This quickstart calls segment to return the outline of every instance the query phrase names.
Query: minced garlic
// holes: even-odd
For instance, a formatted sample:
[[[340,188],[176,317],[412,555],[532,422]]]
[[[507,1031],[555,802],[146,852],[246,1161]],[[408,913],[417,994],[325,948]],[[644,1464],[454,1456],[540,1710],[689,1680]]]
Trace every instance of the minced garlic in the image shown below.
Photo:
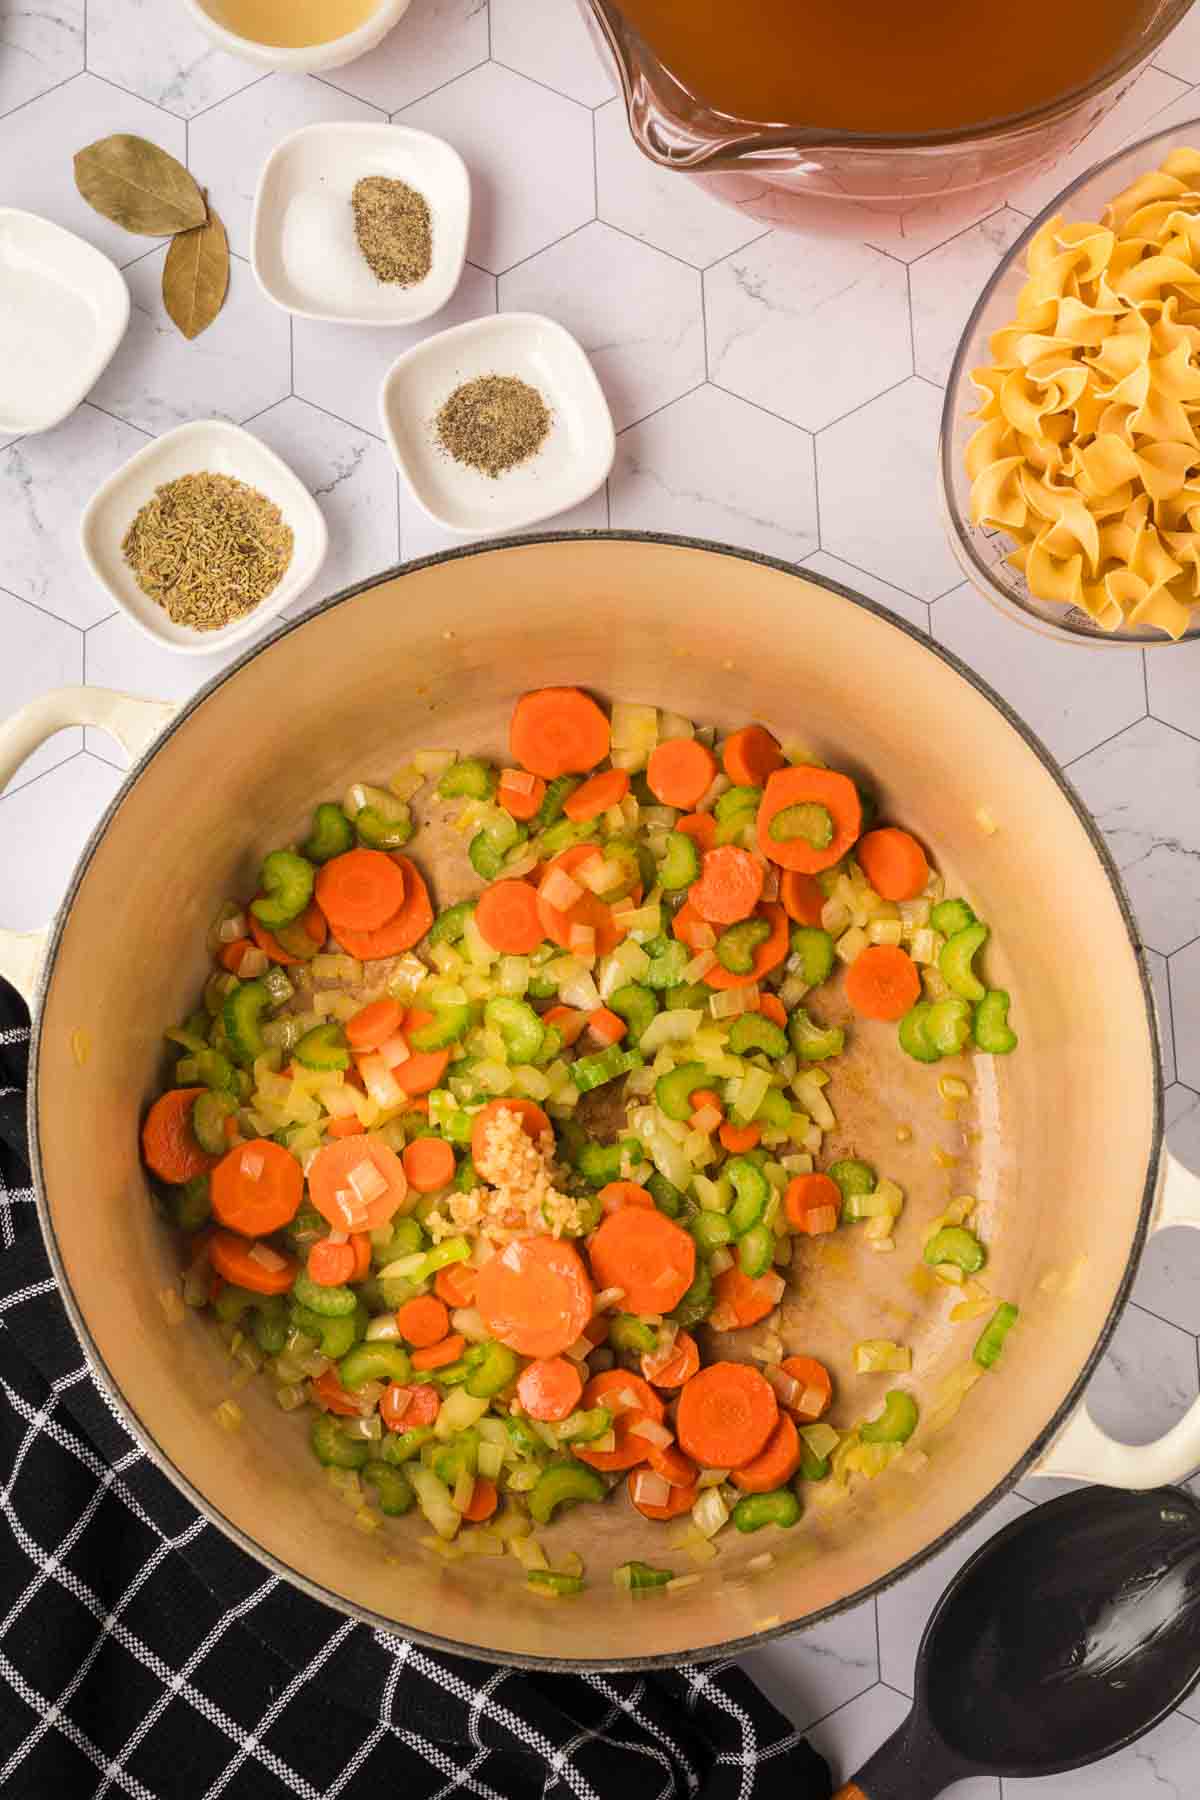
[[[425,1227],[435,1244],[448,1236],[478,1236],[497,1244],[532,1235],[579,1235],[584,1223],[577,1201],[556,1188],[552,1134],[535,1143],[525,1131],[518,1111],[504,1107],[491,1116],[485,1128],[483,1150],[475,1166],[485,1182],[468,1193],[447,1195],[425,1220]]]

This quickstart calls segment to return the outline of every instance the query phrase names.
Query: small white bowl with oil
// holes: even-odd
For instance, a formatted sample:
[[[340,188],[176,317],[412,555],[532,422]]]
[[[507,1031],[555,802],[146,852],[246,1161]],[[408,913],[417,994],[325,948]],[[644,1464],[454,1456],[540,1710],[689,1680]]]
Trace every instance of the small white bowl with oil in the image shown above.
[[[407,11],[411,0],[183,0],[183,5],[195,24],[222,50],[264,68],[293,73],[315,73],[343,66],[374,49]]]

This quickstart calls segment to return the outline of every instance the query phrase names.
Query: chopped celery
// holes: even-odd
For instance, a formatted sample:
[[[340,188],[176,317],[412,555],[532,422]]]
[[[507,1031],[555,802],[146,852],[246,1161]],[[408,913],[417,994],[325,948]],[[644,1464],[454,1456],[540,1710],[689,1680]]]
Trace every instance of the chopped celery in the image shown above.
[[[1019,1317],[1019,1309],[1015,1304],[1004,1302],[998,1308],[974,1346],[973,1357],[976,1364],[986,1369],[992,1368],[999,1359],[1009,1332]]]
[[[538,1058],[544,1039],[544,1028],[538,1016],[526,1001],[502,995],[487,1001],[484,1016],[486,1026],[499,1032],[510,1062],[514,1064],[532,1063]]]
[[[841,1053],[844,1047],[845,1037],[842,1027],[822,1027],[811,1019],[804,1008],[797,1006],[789,1015],[788,1035],[793,1051],[801,1061],[822,1061]]]
[[[238,1103],[234,1096],[228,1092],[206,1089],[197,1096],[191,1110],[192,1132],[201,1148],[210,1155],[223,1155],[229,1147],[225,1133],[225,1121],[237,1113]]]
[[[238,1062],[249,1069],[257,1057],[265,1054],[267,1048],[261,1029],[262,1015],[271,1005],[269,991],[262,980],[254,980],[237,986],[225,999],[222,1017],[226,1038]]]
[[[797,926],[792,932],[790,942],[792,952],[800,961],[799,975],[809,987],[818,986],[828,979],[833,971],[835,957],[833,936],[819,927]]]
[[[499,1342],[491,1341],[471,1347],[465,1359],[470,1371],[465,1382],[466,1394],[476,1398],[489,1398],[499,1393],[515,1381],[520,1370],[520,1361],[515,1353]]]
[[[826,849],[833,841],[834,827],[832,816],[827,808],[820,803],[805,801],[785,807],[772,816],[767,832],[774,843],[800,841],[817,850]]]
[[[733,974],[750,974],[754,968],[756,950],[771,934],[770,921],[759,917],[752,917],[729,927],[718,935],[715,948],[716,959],[722,968]]]
[[[986,1250],[974,1233],[961,1226],[945,1226],[934,1234],[924,1246],[924,1261],[931,1268],[949,1262],[967,1274],[977,1273],[986,1263]]]
[[[672,1321],[685,1328],[691,1328],[705,1320],[713,1310],[714,1300],[711,1275],[706,1267],[698,1264],[693,1282],[677,1306],[669,1315]]]
[[[293,1058],[305,1068],[316,1070],[346,1070],[350,1064],[350,1056],[343,1028],[336,1021],[328,1021],[303,1034],[292,1050]]]
[[[529,1511],[536,1524],[547,1525],[558,1508],[588,1501],[600,1501],[606,1496],[607,1488],[601,1474],[584,1463],[573,1461],[555,1464],[543,1471],[529,1497]]]
[[[643,978],[646,987],[656,990],[677,989],[684,981],[684,971],[692,957],[687,945],[678,940],[653,939],[644,947],[652,960]]]
[[[250,911],[270,932],[289,923],[305,911],[312,897],[314,882],[314,866],[305,858],[291,851],[279,850],[269,853],[263,862],[259,875],[260,894],[252,901]]]
[[[735,821],[742,825],[756,813],[762,799],[762,789],[756,786],[735,785],[721,794],[715,802],[714,816],[719,825]]]
[[[407,1513],[415,1502],[412,1485],[402,1468],[381,1459],[367,1460],[362,1469],[362,1478],[374,1488],[381,1512],[387,1516],[398,1516]]]
[[[1005,990],[993,989],[986,992],[975,1008],[973,1018],[973,1035],[978,1049],[986,1054],[1001,1055],[1010,1053],[1017,1047],[1018,1037],[1008,1024],[1010,997]]]
[[[946,899],[933,906],[929,916],[930,927],[948,939],[969,928],[977,922],[972,908],[963,899]]]
[[[958,994],[952,994],[933,1002],[923,1024],[923,1033],[928,1042],[942,1055],[956,1054],[964,1049],[970,1037],[972,1014],[969,1002]]]
[[[781,1027],[762,1013],[748,1012],[737,1016],[730,1029],[729,1048],[734,1055],[745,1056],[759,1052],[777,1060],[787,1054],[788,1046],[787,1036]]]
[[[867,1163],[857,1159],[841,1159],[830,1166],[828,1173],[840,1190],[844,1201],[848,1201],[852,1196],[867,1195],[873,1193],[877,1185],[877,1174]]]
[[[658,870],[658,878],[661,885],[666,891],[676,891],[689,887],[698,879],[700,872],[700,855],[698,846],[693,838],[681,832],[671,832],[667,838],[665,854]]]
[[[733,1187],[735,1198],[728,1216],[733,1236],[739,1238],[763,1218],[771,1192],[771,1185],[761,1167],[749,1156],[739,1155],[731,1158],[725,1165],[724,1174]]]
[[[738,1241],[738,1260],[741,1270],[748,1278],[755,1279],[768,1273],[773,1263],[775,1244],[775,1237],[772,1228],[764,1223],[753,1225]]]
[[[580,1092],[588,1092],[642,1066],[644,1060],[637,1051],[626,1051],[618,1044],[613,1044],[599,1054],[576,1060],[570,1067],[571,1079]]]
[[[545,831],[561,819],[565,802],[580,784],[579,778],[572,776],[560,776],[548,781],[541,804],[533,822],[534,832]]]
[[[428,941],[431,947],[441,943],[456,944],[462,940],[467,920],[474,916],[475,902],[464,900],[442,911],[437,917],[429,933]]]
[[[772,1524],[787,1529],[795,1525],[800,1517],[800,1504],[794,1493],[787,1487],[764,1493],[746,1495],[735,1504],[730,1515],[735,1528],[741,1533],[752,1533]]]
[[[645,1030],[658,1011],[658,999],[652,988],[631,982],[618,987],[610,997],[608,1007],[628,1024],[628,1041],[635,1046],[639,1044]]]
[[[352,848],[354,841],[353,827],[338,804],[327,802],[317,806],[314,813],[311,834],[302,847],[303,855],[311,862],[324,863]]]
[[[971,968],[974,958],[989,937],[989,929],[986,924],[976,921],[948,939],[941,949],[938,964],[941,975],[953,992],[974,1005],[983,1000],[987,990]]]
[[[357,1345],[339,1363],[339,1378],[344,1389],[351,1390],[376,1381],[406,1383],[411,1379],[412,1369],[408,1352],[399,1344],[386,1341],[377,1341]]]
[[[686,1121],[693,1111],[691,1095],[693,1091],[710,1085],[707,1068],[702,1062],[691,1062],[682,1065],[659,1077],[655,1087],[655,1099],[658,1107],[668,1118],[677,1121]]]
[[[915,1060],[926,1063],[934,1063],[940,1059],[941,1053],[929,1035],[929,1022],[933,1007],[929,1000],[921,1000],[909,1010],[900,1021],[898,1029],[898,1040],[901,1048]]]
[[[465,758],[454,763],[444,772],[439,781],[437,791],[440,798],[464,797],[481,801],[491,800],[496,791],[498,779],[495,769],[479,758]]]
[[[310,1445],[318,1460],[327,1467],[352,1470],[361,1469],[369,1459],[371,1446],[369,1440],[349,1438],[338,1418],[333,1415],[318,1413],[313,1418],[310,1428]]]
[[[885,1396],[884,1412],[877,1418],[863,1425],[859,1435],[864,1443],[887,1444],[903,1444],[915,1431],[919,1416],[917,1404],[910,1394],[901,1389],[891,1389]]]

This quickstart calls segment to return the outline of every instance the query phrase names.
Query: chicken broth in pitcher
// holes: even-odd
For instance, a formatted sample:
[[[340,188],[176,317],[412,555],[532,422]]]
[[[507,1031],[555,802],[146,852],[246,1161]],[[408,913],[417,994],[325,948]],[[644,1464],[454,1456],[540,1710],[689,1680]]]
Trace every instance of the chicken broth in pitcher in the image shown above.
[[[919,134],[960,128],[1033,111],[1085,85],[1128,53],[1160,10],[1159,0],[925,0],[915,8],[899,9],[887,0],[743,0],[617,0],[617,8],[671,74],[707,107],[748,121],[818,127],[870,134]]]

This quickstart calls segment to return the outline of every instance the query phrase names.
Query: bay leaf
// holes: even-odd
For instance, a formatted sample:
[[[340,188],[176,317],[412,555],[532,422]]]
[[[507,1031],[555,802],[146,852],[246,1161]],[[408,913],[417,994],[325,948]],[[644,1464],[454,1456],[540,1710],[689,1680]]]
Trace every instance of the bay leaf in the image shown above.
[[[207,209],[200,189],[188,170],[167,152],[144,138],[127,134],[115,134],[89,145],[74,155],[75,182],[81,195],[94,209],[126,230],[143,235],[166,237],[204,224]]]
[[[205,224],[174,236],[165,259],[162,284],[164,304],[169,315],[186,339],[193,339],[209,326],[220,312],[226,296],[230,270],[230,260],[226,231],[218,215],[210,207]]]

